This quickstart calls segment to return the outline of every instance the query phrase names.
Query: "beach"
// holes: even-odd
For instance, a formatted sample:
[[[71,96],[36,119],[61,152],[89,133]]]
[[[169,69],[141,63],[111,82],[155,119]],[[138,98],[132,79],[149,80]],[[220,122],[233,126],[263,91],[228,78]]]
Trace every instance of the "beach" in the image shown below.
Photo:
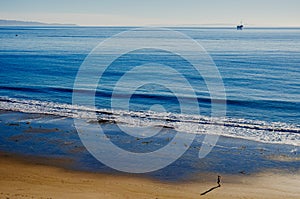
[[[11,155],[1,153],[0,159],[0,198],[104,198],[111,199],[134,198],[188,198],[250,198],[299,198],[300,192],[299,188],[300,178],[299,174],[291,174],[281,171],[268,171],[247,176],[243,175],[222,175],[220,187],[204,195],[199,195],[212,188],[217,186],[217,174],[207,174],[206,181],[196,181],[181,183],[168,183],[146,178],[107,174],[91,173],[68,170],[56,167],[39,164],[38,160],[30,162],[24,158],[17,158]]]
[[[129,198],[299,198],[300,192],[298,186],[300,182],[299,167],[299,157],[297,153],[290,153],[291,149],[298,149],[294,146],[266,144],[237,139],[221,137],[218,144],[208,157],[201,159],[195,157],[198,148],[201,143],[194,143],[185,155],[169,166],[159,171],[142,174],[131,174],[115,171],[102,164],[93,158],[80,143],[77,133],[72,130],[72,119],[48,115],[11,112],[7,111],[0,114],[0,125],[1,131],[7,134],[1,134],[0,177],[0,198]],[[111,139],[117,139],[121,145],[127,143],[126,139],[111,133]],[[154,139],[152,143],[161,144],[164,137]],[[103,126],[107,125],[117,134],[113,124],[100,124]],[[217,185],[217,175],[221,176],[219,188]]]

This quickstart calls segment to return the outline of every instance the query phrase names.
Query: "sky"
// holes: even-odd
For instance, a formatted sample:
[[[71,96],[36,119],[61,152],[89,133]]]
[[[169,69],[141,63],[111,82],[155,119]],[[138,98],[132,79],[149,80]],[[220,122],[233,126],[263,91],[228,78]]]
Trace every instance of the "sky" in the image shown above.
[[[188,26],[201,25],[226,26],[237,25],[241,21],[246,25],[250,26],[291,27],[300,27],[300,0],[51,0],[47,1],[43,0],[0,0],[0,19],[5,19],[29,21],[36,21],[50,23],[63,23],[90,26],[177,26],[183,25]]]

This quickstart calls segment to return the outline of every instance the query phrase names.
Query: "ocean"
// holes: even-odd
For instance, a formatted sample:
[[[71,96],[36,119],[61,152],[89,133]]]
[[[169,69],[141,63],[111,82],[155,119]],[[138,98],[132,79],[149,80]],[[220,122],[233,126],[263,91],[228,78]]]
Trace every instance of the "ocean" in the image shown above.
[[[220,119],[225,127],[221,135],[266,143],[300,145],[300,29],[294,28],[246,28],[242,31],[238,31],[233,28],[216,28],[176,27],[171,29],[184,34],[196,41],[205,49],[217,67],[222,78],[226,94],[226,117],[210,119],[212,100],[203,78],[186,69],[186,63],[174,56],[156,49],[134,51],[124,56],[119,57],[117,62],[108,70],[94,93],[87,88],[83,93],[87,96],[94,94],[97,114],[97,121],[119,123],[134,127],[143,126],[161,126],[181,132],[195,134],[209,134],[214,132],[205,131],[205,126],[218,125]],[[82,118],[90,122],[94,119],[88,113],[95,111],[87,106],[72,103],[72,97],[75,79],[80,66],[92,50],[101,42],[121,32],[131,30],[131,27],[0,27],[0,110],[9,111],[50,115],[74,118]],[[111,107],[111,99],[115,84],[127,70],[144,63],[140,60],[149,60],[166,63],[181,73],[185,72],[184,76],[193,86],[200,111],[200,115],[195,115],[192,106],[189,107],[189,96],[186,88],[182,88],[178,80],[170,71],[160,70],[154,71],[153,79],[162,76],[175,87],[181,87],[176,95],[163,85],[156,84],[141,86],[132,93],[128,93],[128,89],[144,81],[144,76],[136,75],[124,85],[118,87],[118,92],[114,97],[116,101],[124,99],[128,94],[132,95],[130,99],[128,109],[122,106]],[[181,113],[178,96],[183,97],[190,112]],[[179,38],[173,38],[175,47]],[[191,124],[203,127],[191,128]],[[162,34],[160,39],[167,36]],[[149,38],[154,40],[158,38]]]

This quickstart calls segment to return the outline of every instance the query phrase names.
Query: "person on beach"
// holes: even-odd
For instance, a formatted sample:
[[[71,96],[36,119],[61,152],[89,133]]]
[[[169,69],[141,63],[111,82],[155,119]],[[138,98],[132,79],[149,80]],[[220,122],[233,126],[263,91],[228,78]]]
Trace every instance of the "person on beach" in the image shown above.
[[[221,177],[222,176],[218,175],[217,182],[217,183],[220,188],[221,185],[220,183],[221,179],[220,181]]]

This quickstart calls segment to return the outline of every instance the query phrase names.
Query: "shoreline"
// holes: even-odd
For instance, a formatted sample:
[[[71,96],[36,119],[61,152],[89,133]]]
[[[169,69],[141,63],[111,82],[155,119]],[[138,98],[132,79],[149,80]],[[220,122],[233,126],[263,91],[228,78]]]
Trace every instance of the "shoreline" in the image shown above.
[[[300,172],[292,174],[282,171],[267,171],[250,175],[221,175],[221,187],[217,187],[216,173],[205,174],[209,177],[203,182],[200,178],[198,181],[186,182],[168,183],[143,177],[139,177],[127,175],[109,174],[74,171],[62,168],[30,162],[22,157],[16,157],[5,153],[0,154],[0,198],[105,198],[109,199],[120,198],[158,198],[158,199],[171,198],[234,198],[299,198],[300,194],[298,187],[300,180]]]
[[[46,161],[46,163],[55,166],[61,166],[67,169],[103,173],[115,173],[116,171],[108,167],[97,160],[90,154],[82,143],[74,126],[72,118],[49,115],[15,112],[8,111],[6,112],[0,112],[0,133],[0,151],[12,154],[30,157],[29,159],[41,157],[44,161],[48,159],[68,160],[68,164],[57,161]],[[179,181],[191,180],[196,174],[201,173],[238,174],[240,173],[251,174],[266,170],[275,169],[292,171],[296,171],[300,170],[299,153],[300,147],[291,145],[274,144],[262,143],[243,139],[220,136],[217,143],[212,150],[205,158],[199,159],[198,155],[204,139],[205,134],[196,136],[184,155],[170,165],[159,171],[153,172],[146,175],[155,179],[178,182]],[[169,143],[177,132],[175,130],[166,128],[157,136],[144,139],[139,139],[133,138],[122,133],[116,124],[106,123],[101,123],[102,130],[105,130],[107,138],[120,147],[128,151],[145,152],[154,151],[164,146]],[[162,157],[172,154],[171,150],[166,154],[161,154]],[[100,125],[98,123],[89,125],[95,126]],[[181,144],[175,142],[171,144]]]
[[[299,147],[284,145],[269,144],[227,137],[220,137],[217,144],[208,156],[202,159],[198,158],[199,149],[203,141],[203,135],[197,136],[192,144],[183,156],[165,168],[154,172],[143,174],[131,174],[119,172],[109,168],[94,158],[85,148],[82,144],[75,129],[71,118],[53,116],[49,115],[24,113],[7,111],[0,113],[0,198],[105,198],[109,199],[120,198],[149,198],[153,199],[176,198],[229,198],[279,198],[300,198],[300,192],[298,186],[300,182],[300,176]],[[128,150],[143,149],[153,149],[164,146],[175,133],[173,129],[166,129],[161,135],[154,139],[145,140],[129,139],[125,136],[120,135],[116,124],[100,124],[106,131],[109,139]],[[217,187],[217,175],[221,175],[221,187]],[[136,148],[125,148],[134,145]]]

